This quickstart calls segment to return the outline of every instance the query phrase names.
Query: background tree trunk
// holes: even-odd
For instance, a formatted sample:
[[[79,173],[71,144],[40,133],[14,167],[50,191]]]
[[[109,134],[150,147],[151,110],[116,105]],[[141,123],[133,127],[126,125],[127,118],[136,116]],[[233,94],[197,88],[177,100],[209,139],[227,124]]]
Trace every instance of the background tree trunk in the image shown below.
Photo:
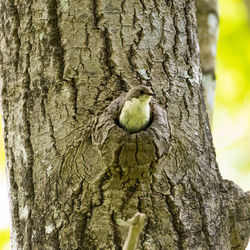
[[[24,1],[2,0],[1,5],[1,51],[0,55],[1,73],[1,98],[3,113],[5,146],[11,203],[12,223],[12,245],[14,249],[121,249],[127,235],[128,228],[121,225],[138,211],[146,214],[146,224],[140,238],[139,249],[245,249],[249,235],[249,196],[231,182],[222,180],[217,165],[202,94],[196,21],[195,4],[194,0],[166,1],[155,0],[149,1],[111,1],[107,0],[75,1]],[[151,85],[157,95],[153,122],[147,130],[130,135],[116,124],[117,110],[123,91],[139,84]]]
[[[246,6],[248,17],[248,22],[250,26],[250,0],[244,0]]]
[[[197,12],[198,34],[200,48],[200,52],[202,75],[202,83],[204,88],[204,92],[206,108],[210,122],[212,128],[213,113],[214,109],[215,89],[216,82],[215,79],[215,65],[217,45],[219,16],[218,15],[218,5],[217,0],[197,0],[196,3]]]

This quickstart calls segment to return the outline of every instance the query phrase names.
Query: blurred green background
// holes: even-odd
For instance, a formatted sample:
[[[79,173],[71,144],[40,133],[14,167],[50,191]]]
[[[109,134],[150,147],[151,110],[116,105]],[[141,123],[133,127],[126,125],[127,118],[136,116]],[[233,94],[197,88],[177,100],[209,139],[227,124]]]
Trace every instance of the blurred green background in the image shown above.
[[[220,21],[216,76],[217,76],[216,99],[213,126],[213,136],[217,154],[217,161],[223,177],[232,180],[243,188],[245,191],[250,189],[250,24],[248,21],[247,10],[242,0],[219,0],[220,14]]]
[[[223,177],[232,180],[245,190],[250,190],[250,83],[250,25],[248,24],[247,11],[242,0],[219,0],[220,8],[220,28],[217,59],[217,77],[216,100],[215,110],[213,122],[213,136],[217,154],[217,160]],[[8,204],[6,179],[4,167],[4,155],[2,131],[2,127],[0,127],[0,188],[1,202],[0,213],[1,217],[0,224],[0,250],[5,250],[10,249],[9,238],[9,208]]]

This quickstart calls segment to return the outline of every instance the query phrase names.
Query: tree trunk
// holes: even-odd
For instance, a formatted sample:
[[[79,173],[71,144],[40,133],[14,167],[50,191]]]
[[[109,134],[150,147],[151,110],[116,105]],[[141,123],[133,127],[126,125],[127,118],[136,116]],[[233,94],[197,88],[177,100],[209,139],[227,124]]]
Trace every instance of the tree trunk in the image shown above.
[[[244,0],[245,3],[248,16],[248,23],[250,26],[250,0]]]
[[[147,217],[138,245],[139,249],[245,249],[250,232],[250,196],[231,182],[222,179],[218,170],[202,93],[195,7],[195,0],[167,1],[154,0],[90,1],[24,1],[2,0],[1,5],[1,52],[0,56],[1,72],[1,98],[3,113],[5,146],[12,215],[12,249],[122,249],[129,228],[123,226],[123,222],[132,217],[137,211],[145,213]],[[139,84],[151,86],[157,95],[155,99],[152,124],[144,131],[130,135],[117,125],[118,108],[125,90]]]
[[[212,124],[214,107],[215,89],[216,82],[215,79],[215,63],[217,46],[218,30],[218,5],[217,0],[196,0],[197,15],[198,31],[200,50],[201,66],[202,72],[202,82],[204,90],[204,94],[206,107],[211,126]]]

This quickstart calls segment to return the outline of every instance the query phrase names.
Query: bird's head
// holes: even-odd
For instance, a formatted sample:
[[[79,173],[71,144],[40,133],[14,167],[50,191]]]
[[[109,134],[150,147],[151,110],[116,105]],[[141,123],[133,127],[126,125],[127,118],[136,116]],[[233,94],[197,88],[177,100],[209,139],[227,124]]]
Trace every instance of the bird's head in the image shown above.
[[[151,88],[143,85],[139,85],[139,86],[134,87],[130,89],[130,90],[127,94],[126,98],[127,100],[131,100],[133,98],[137,98],[141,100],[142,101],[150,101],[151,97],[155,95]]]

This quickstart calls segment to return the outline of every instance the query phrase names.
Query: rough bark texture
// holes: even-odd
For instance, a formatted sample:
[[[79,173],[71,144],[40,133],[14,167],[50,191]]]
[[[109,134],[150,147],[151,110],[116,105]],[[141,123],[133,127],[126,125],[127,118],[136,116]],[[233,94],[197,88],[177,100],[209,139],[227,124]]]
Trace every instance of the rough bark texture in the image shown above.
[[[206,107],[211,126],[212,124],[213,114],[214,108],[215,88],[216,84],[215,75],[215,64],[217,45],[219,16],[218,15],[218,5],[217,0],[196,0],[197,13],[198,33],[200,49],[200,53],[202,74],[202,82],[204,90],[204,94]]]
[[[1,100],[3,113],[7,167],[10,190],[12,221],[12,249],[121,249],[127,236],[127,228],[121,225],[139,211],[145,213],[147,217],[138,245],[139,249],[245,249],[249,235],[249,196],[232,183],[221,178],[217,165],[202,93],[196,21],[195,4],[193,0],[168,1],[154,0],[124,0],[120,1],[102,0],[77,1],[71,0],[24,1],[2,0],[0,9],[1,17],[1,50],[0,54],[1,74]],[[154,107],[154,118],[149,128],[142,132],[130,135],[116,124],[117,108],[124,91],[138,84],[150,85],[157,95]]]

